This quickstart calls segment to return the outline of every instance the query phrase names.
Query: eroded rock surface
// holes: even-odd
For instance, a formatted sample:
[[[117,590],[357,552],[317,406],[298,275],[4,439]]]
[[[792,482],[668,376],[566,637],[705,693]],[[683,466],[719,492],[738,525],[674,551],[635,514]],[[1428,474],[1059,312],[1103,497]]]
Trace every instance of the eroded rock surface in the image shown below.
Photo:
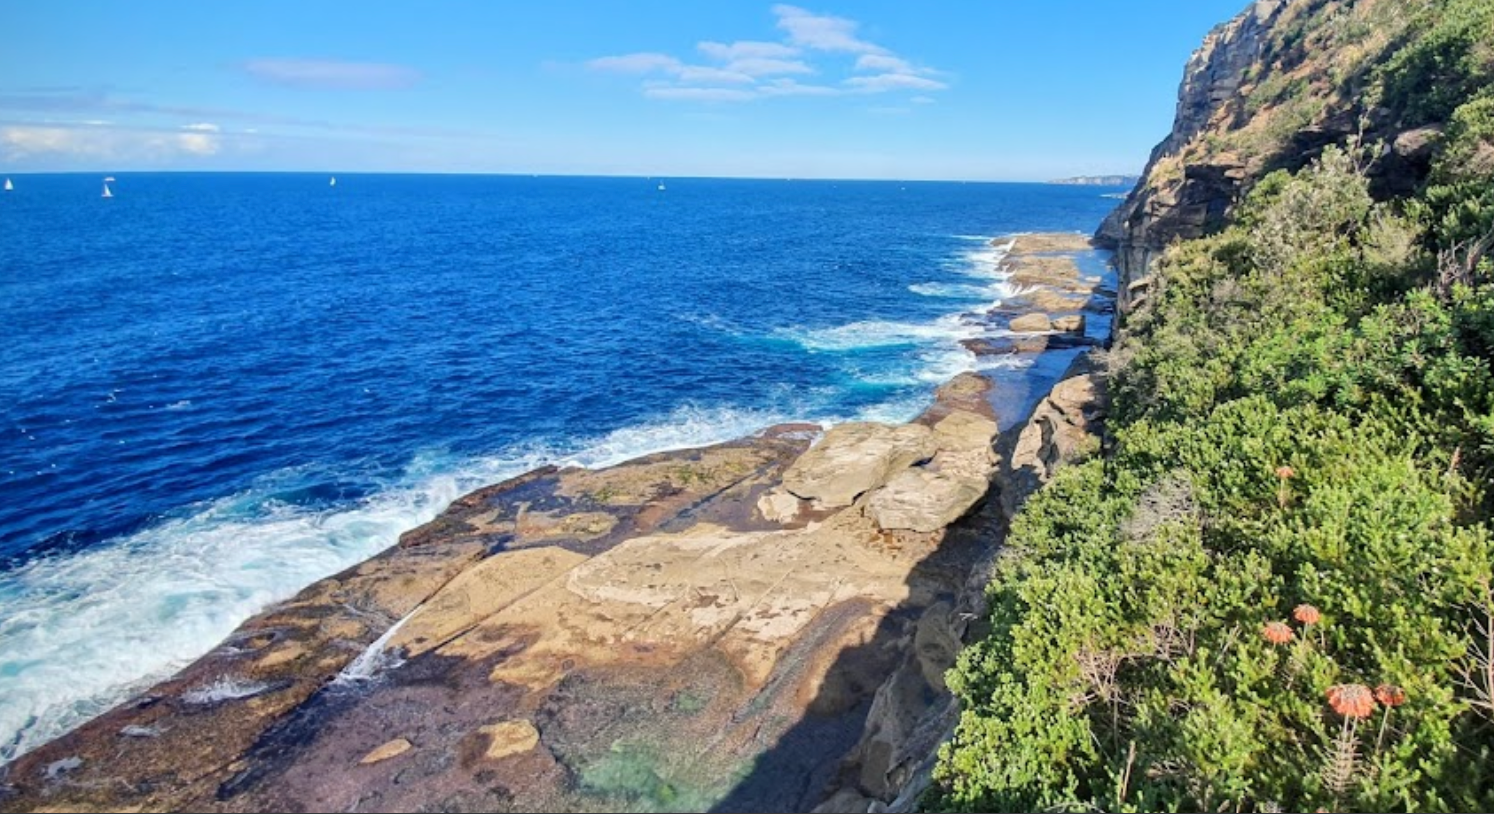
[[[993,469],[995,428],[982,379],[968,374],[943,387],[934,408],[908,426],[846,424],[823,434],[814,426],[784,426],[738,442],[647,457],[605,470],[545,469],[467,495],[397,546],[253,618],[209,655],[146,694],[8,766],[0,795],[4,810],[330,811],[335,810],[809,810],[838,794],[890,802],[948,729],[953,709],[941,682],[979,598],[978,572],[997,541],[995,517],[982,501]]]

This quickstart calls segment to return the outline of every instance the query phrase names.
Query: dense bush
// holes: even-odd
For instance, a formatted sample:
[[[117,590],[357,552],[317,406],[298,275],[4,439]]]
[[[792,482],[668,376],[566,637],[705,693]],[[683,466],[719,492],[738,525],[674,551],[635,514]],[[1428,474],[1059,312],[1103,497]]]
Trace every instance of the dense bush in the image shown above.
[[[1494,223],[1494,107],[1480,86],[1468,85],[1415,114],[1451,116],[1431,184],[1416,200],[1372,202],[1358,152],[1330,148],[1308,169],[1263,177],[1223,233],[1174,246],[1161,258],[1150,298],[1132,315],[1114,352],[1109,454],[1065,469],[1018,516],[990,586],[990,632],[966,649],[948,681],[964,705],[956,735],[944,748],[926,804],[940,810],[1272,811],[1353,810],[1473,811],[1494,809],[1494,601],[1491,597],[1490,480],[1494,465],[1494,285],[1487,259],[1450,278],[1446,262]],[[1422,19],[1419,36],[1385,72],[1387,99],[1412,75],[1455,83],[1484,69],[1490,41],[1465,37],[1494,19],[1494,3],[1447,0],[1448,17]]]

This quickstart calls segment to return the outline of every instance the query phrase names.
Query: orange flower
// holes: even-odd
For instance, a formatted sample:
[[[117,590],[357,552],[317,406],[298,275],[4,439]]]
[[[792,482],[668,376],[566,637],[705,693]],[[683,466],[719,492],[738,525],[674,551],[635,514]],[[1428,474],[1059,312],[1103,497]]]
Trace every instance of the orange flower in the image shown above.
[[[1275,473],[1276,477],[1281,480],[1286,480],[1295,476],[1295,470],[1289,466],[1284,465],[1276,468]]]
[[[1274,621],[1265,625],[1262,630],[1263,637],[1274,644],[1284,644],[1292,640],[1294,637],[1292,630],[1284,622]]]
[[[1293,616],[1299,622],[1305,625],[1312,625],[1317,624],[1320,620],[1320,611],[1313,605],[1304,603],[1299,605],[1294,609]]]
[[[1375,708],[1375,699],[1370,689],[1363,684],[1343,684],[1331,687],[1326,694],[1328,702],[1335,712],[1347,718],[1363,719],[1369,716]]]
[[[1380,703],[1390,708],[1398,707],[1406,701],[1406,694],[1403,688],[1396,685],[1382,683],[1374,690],[1374,697]]]

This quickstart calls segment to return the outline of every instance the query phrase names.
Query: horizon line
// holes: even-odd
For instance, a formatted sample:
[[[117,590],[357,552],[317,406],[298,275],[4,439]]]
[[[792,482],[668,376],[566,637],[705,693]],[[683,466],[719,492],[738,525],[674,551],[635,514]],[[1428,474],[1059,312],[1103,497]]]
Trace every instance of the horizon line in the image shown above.
[[[840,177],[765,175],[689,175],[622,173],[589,173],[431,170],[366,170],[234,169],[114,169],[110,170],[34,170],[0,173],[14,177],[56,175],[170,174],[319,175],[371,176],[376,175],[518,177],[547,178],[587,178],[709,180],[754,180],[862,182],[941,183],[1024,184],[1064,185],[1056,182],[1076,178],[1119,176],[1140,177],[1139,173],[1126,172],[1104,173],[1086,173],[1041,180],[964,178],[917,178],[884,176]]]

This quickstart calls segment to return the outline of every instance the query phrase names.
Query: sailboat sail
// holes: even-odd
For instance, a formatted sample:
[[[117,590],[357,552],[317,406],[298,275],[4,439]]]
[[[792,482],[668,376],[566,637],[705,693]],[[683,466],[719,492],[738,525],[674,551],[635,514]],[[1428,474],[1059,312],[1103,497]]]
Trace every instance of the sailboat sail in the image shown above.
[[[4,182],[4,191],[13,191],[13,185],[11,179],[6,178]]]

